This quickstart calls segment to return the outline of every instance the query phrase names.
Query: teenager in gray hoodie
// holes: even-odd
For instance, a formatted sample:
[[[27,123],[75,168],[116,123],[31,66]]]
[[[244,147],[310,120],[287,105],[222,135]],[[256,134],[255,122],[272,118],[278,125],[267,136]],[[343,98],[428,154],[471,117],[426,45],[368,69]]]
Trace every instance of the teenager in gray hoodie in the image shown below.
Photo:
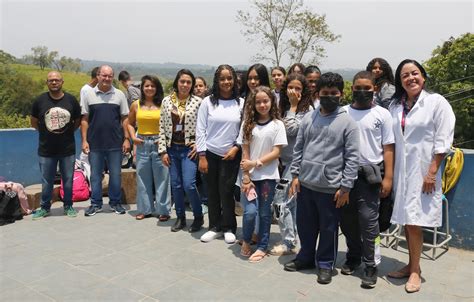
[[[301,244],[301,248],[295,259],[284,265],[284,269],[288,271],[296,271],[314,267],[316,263],[319,269],[318,278],[318,283],[327,284],[331,282],[338,248],[338,228],[340,217],[340,208],[348,202],[349,193],[358,174],[359,158],[359,131],[357,125],[344,109],[339,106],[343,91],[344,82],[340,74],[326,73],[321,76],[316,88],[320,98],[320,107],[303,118],[297,137],[293,155],[293,160],[290,168],[293,179],[290,190],[290,196],[297,193],[297,226]],[[319,244],[316,250],[316,243],[319,235]]]

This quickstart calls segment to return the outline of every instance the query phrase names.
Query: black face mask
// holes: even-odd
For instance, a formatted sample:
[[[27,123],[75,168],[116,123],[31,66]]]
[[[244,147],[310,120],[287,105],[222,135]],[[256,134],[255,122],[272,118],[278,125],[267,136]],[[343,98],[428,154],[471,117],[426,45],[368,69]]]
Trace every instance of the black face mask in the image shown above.
[[[363,90],[356,90],[352,92],[353,97],[353,101],[358,103],[361,107],[371,107],[371,106],[373,99],[374,93],[373,91]]]
[[[340,98],[339,96],[320,96],[320,105],[325,111],[329,112],[333,112],[339,106]]]

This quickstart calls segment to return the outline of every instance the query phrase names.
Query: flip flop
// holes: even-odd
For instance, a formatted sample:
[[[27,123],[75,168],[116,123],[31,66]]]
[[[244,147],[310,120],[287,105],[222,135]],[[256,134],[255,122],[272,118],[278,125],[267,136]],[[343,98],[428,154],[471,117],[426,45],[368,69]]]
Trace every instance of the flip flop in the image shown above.
[[[249,261],[251,263],[257,263],[261,261],[266,257],[268,256],[267,253],[264,252],[260,250],[258,250],[250,256]]]
[[[240,255],[247,258],[248,258],[252,255],[252,251],[253,250],[249,249],[245,251],[242,249],[241,248]]]

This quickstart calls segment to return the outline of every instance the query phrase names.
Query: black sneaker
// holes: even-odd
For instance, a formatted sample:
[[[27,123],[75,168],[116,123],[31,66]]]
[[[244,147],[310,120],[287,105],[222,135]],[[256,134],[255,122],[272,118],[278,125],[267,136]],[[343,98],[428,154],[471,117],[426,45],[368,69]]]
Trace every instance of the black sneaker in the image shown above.
[[[284,269],[285,271],[289,271],[291,272],[315,268],[315,264],[313,263],[306,263],[301,261],[296,258],[295,259],[289,262],[284,265]]]
[[[320,268],[319,271],[318,275],[317,282],[321,284],[329,284],[332,280],[333,270],[331,269],[324,268]]]
[[[171,228],[172,233],[173,232],[177,232],[181,230],[185,227],[186,227],[186,219],[183,215],[183,217],[177,217],[177,218],[174,224]]]
[[[360,266],[360,262],[353,261],[349,260],[346,260],[341,269],[341,273],[344,275],[352,275],[356,269]]]
[[[364,273],[362,277],[361,286],[365,288],[371,288],[375,287],[377,280],[377,271],[378,273],[377,267],[373,266],[368,266],[364,269]]]
[[[110,207],[112,211],[116,213],[117,214],[125,214],[126,212],[126,211],[122,206],[121,204],[111,205],[109,204]]]
[[[204,223],[204,221],[203,216],[195,216],[193,222],[188,230],[191,233],[196,232],[200,230],[201,230],[202,226]]]
[[[102,207],[94,206],[96,205],[92,205],[85,211],[84,215],[87,216],[93,216],[97,213],[102,211]]]

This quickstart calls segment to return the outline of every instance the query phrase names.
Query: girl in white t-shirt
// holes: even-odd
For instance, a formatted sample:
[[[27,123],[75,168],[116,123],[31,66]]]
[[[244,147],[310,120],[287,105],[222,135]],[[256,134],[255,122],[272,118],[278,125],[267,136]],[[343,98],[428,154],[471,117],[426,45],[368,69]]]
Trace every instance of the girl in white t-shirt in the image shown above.
[[[287,139],[284,124],[279,118],[275,97],[268,87],[259,86],[248,96],[244,116],[244,122],[238,138],[237,143],[242,145],[242,157],[241,168],[243,173],[241,182],[242,196],[241,202],[244,208],[243,223],[243,241],[241,251],[241,256],[250,257],[249,262],[258,262],[266,256],[269,240],[271,221],[271,205],[274,195],[276,182],[279,178],[278,165],[278,159],[282,147],[287,146]],[[257,249],[253,254],[250,245],[252,234],[254,230],[257,211],[259,218],[259,225]]]

